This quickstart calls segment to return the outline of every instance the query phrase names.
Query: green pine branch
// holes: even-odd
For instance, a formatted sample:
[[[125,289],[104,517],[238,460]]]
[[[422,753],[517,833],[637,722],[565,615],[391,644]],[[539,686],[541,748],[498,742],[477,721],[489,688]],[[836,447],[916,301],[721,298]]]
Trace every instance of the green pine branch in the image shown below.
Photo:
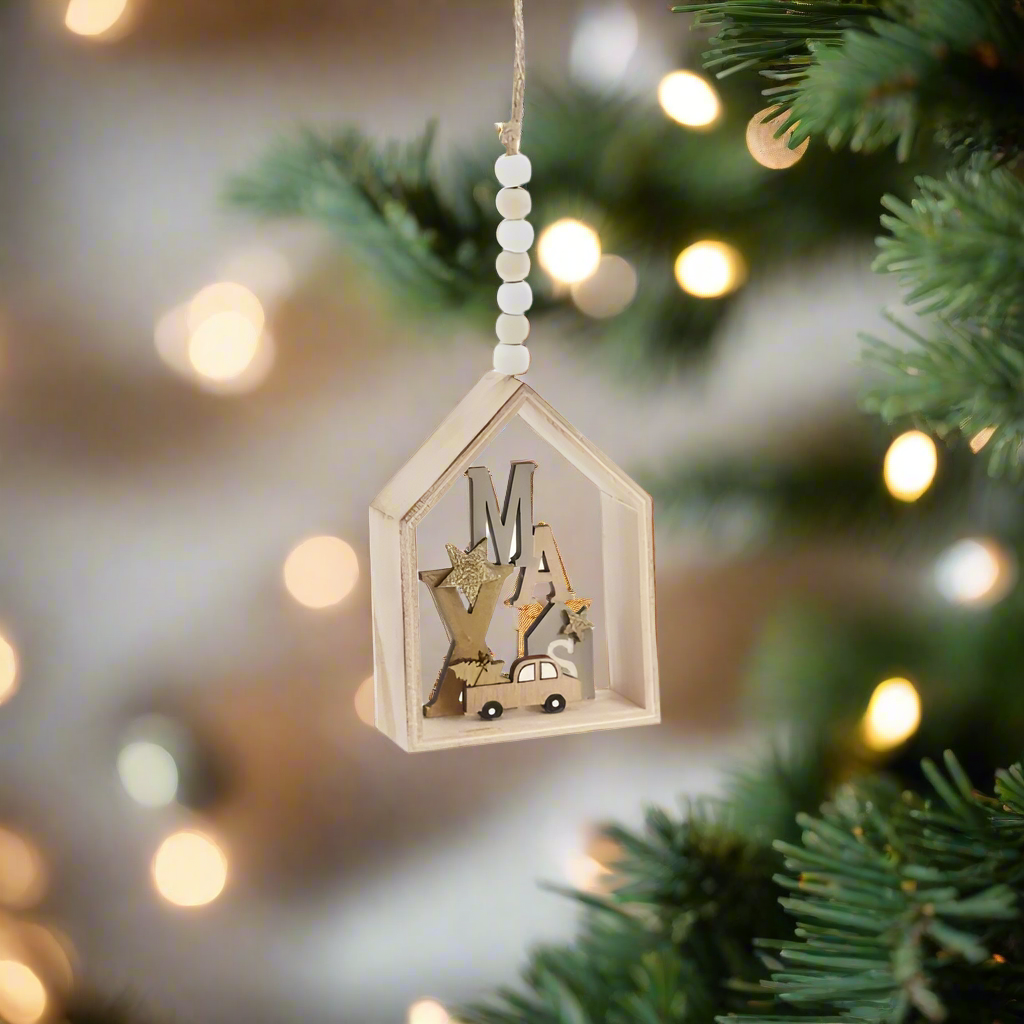
[[[627,310],[599,323],[579,313],[567,288],[558,288],[536,267],[530,276],[536,314],[553,311],[570,337],[586,332],[587,346],[634,370],[663,371],[703,350],[735,298],[699,299],[681,291],[673,275],[674,260],[684,247],[707,236],[728,241],[742,252],[754,281],[786,259],[868,232],[877,195],[910,179],[881,159],[870,163],[812,148],[796,167],[782,175],[764,170],[749,157],[742,130],[758,100],[756,83],[735,79],[723,88],[724,117],[712,132],[690,132],[669,119],[652,100],[599,95],[583,88],[533,89],[527,147],[533,165],[531,221],[539,231],[559,217],[578,217],[598,229],[604,250],[627,258],[638,272],[639,291]],[[305,218],[328,228],[409,318],[441,312],[454,312],[489,336],[495,313],[497,226],[493,164],[498,148],[492,136],[475,149],[438,158],[432,129],[407,145],[378,145],[350,127],[336,133],[309,130],[277,142],[255,166],[229,183],[227,200],[237,208],[260,217]],[[841,177],[853,182],[838,197],[832,182]]]
[[[349,128],[336,135],[323,135],[310,130],[274,145],[251,172],[230,181],[226,197],[233,205],[262,217],[306,217],[326,224],[373,269],[385,275],[401,299],[414,295],[422,306],[457,306],[470,302],[485,274],[485,250],[490,239],[489,220],[472,194],[460,196],[460,205],[444,197],[438,189],[432,164],[435,132],[433,124],[409,144],[378,147],[357,130]]]
[[[673,12],[694,14],[694,27],[714,30],[705,56],[705,67],[715,72],[721,78],[749,68],[774,77],[804,71],[811,61],[809,46],[813,43],[839,43],[847,29],[857,25],[870,16],[881,14],[880,6],[869,0],[793,0],[783,3],[778,0],[720,0],[712,2],[678,4],[672,8]]]
[[[937,313],[955,320],[1020,318],[1024,310],[1024,184],[1013,174],[1005,169],[982,170],[964,169],[951,172],[944,181],[925,177],[917,178],[918,194],[909,204],[889,194],[882,203],[891,212],[881,219],[890,234],[877,239],[880,252],[874,264],[876,270],[896,274],[907,290],[906,301],[924,314]]]
[[[816,135],[835,148],[847,146],[856,151],[872,151],[896,143],[898,159],[907,160],[918,137],[933,137],[956,149],[997,151],[1015,157],[1024,145],[1024,13],[1012,0],[888,0],[879,5],[810,0],[801,4],[784,0],[723,0],[713,3],[679,5],[676,10],[697,12],[696,24],[719,27],[704,58],[709,69],[725,66],[725,74],[750,67],[783,84],[763,90],[776,107],[789,113],[778,134],[793,126],[792,146]]]
[[[752,986],[760,975],[760,965],[752,945],[755,934],[788,935],[789,927],[770,881],[780,862],[769,847],[739,834],[721,809],[709,804],[695,807],[686,818],[677,819],[657,810],[649,810],[643,834],[612,827],[607,835],[622,848],[622,857],[613,867],[620,886],[608,899],[580,895],[584,916],[581,933],[572,946],[543,947],[533,953],[523,975],[524,989],[502,989],[494,1001],[458,1010],[456,1018],[468,1024],[709,1024],[722,1006],[742,1007],[748,998],[730,989],[731,979]]]
[[[834,147],[848,145],[855,150],[872,151],[896,142],[898,159],[906,161],[917,138],[930,136],[979,150],[1001,144],[1015,155],[1024,139],[1024,80],[1018,58],[1024,43],[1024,20],[1002,3],[1002,14],[992,0],[930,0],[930,4],[889,5],[904,15],[902,22],[871,18],[865,27],[846,31],[839,46],[811,43],[813,61],[799,82],[768,91],[779,104],[789,109],[791,123],[797,123],[794,143],[815,133]]]
[[[677,8],[697,12],[697,23],[718,29],[704,57],[709,68],[754,68],[777,83],[764,91],[786,115],[778,134],[792,128],[791,146],[815,136],[834,146],[868,153],[895,144],[898,159],[906,160],[920,139],[934,139],[947,147],[957,168],[943,180],[922,176],[910,204],[889,194],[883,201],[889,213],[881,219],[890,234],[879,239],[878,270],[896,274],[907,289],[907,302],[935,321],[922,333],[897,325],[913,344],[910,351],[868,338],[867,360],[885,372],[865,397],[864,405],[890,421],[910,421],[945,438],[971,437],[987,427],[995,431],[985,450],[990,473],[1021,476],[1020,446],[1024,438],[1024,317],[1021,293],[1024,288],[1024,185],[1007,169],[1024,151],[1024,6],[1016,0],[880,0],[879,4],[836,4],[828,0],[725,0]]]
[[[719,1021],[773,1024],[795,1019],[899,1022],[913,1020],[972,1022],[1024,1020],[1024,968],[1002,955],[1017,952],[1020,932],[1018,906],[1024,874],[1020,843],[1024,830],[1024,776],[1019,765],[999,774],[995,798],[978,794],[955,758],[947,752],[944,774],[928,761],[923,766],[935,793],[926,799],[876,783],[851,784],[840,788],[818,817],[802,814],[803,843],[775,843],[787,867],[776,879],[790,894],[781,903],[798,921],[794,940],[763,940],[757,944],[781,963],[764,987],[774,997],[779,1013],[720,1016]]]
[[[737,805],[700,805],[682,820],[651,810],[643,834],[610,828],[608,834],[623,851],[614,868],[618,883],[611,897],[579,896],[585,917],[574,945],[543,947],[532,954],[520,989],[502,989],[495,1000],[458,1011],[457,1018],[469,1024],[704,1024],[712,1020],[758,1024],[835,1021],[849,1024],[947,1020],[975,1024],[1024,1020],[1024,975],[1018,906],[1024,879],[1024,773],[1019,765],[998,773],[994,797],[977,792],[957,760],[947,753],[944,773],[927,760],[920,767],[934,795],[922,798],[878,777],[842,784],[816,815],[798,814],[800,837],[764,846],[753,831],[737,831]],[[816,755],[798,769],[827,784]],[[806,799],[815,787],[783,784],[779,792]],[[775,884],[787,894],[776,903],[770,889]],[[771,979],[756,983],[764,963]]]
[[[867,390],[863,398],[864,407],[891,422],[907,422],[947,439],[971,439],[988,427],[995,430],[983,449],[990,474],[1020,478],[1024,469],[1020,452],[1024,439],[1024,324],[1008,319],[1000,327],[935,320],[935,333],[928,337],[894,318],[888,318],[915,346],[908,350],[865,335],[867,363],[883,372],[879,381]]]

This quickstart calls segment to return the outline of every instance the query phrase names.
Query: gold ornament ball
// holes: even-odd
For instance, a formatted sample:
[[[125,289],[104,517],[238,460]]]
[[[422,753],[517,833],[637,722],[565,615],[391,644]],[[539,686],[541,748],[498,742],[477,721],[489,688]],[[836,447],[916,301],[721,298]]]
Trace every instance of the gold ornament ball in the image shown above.
[[[754,115],[749,122],[746,131],[746,143],[751,156],[761,165],[770,169],[785,169],[792,166],[800,160],[808,147],[810,139],[805,139],[796,149],[789,149],[789,143],[793,131],[792,127],[780,137],[776,138],[775,134],[790,114],[787,110],[768,121],[763,121],[772,108],[767,108]]]

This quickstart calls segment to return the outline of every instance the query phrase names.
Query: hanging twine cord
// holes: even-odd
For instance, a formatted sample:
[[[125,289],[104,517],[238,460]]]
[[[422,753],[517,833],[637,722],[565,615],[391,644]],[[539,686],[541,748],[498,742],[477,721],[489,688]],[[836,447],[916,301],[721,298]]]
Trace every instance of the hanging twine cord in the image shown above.
[[[512,108],[509,122],[497,122],[495,126],[498,131],[500,140],[506,149],[506,153],[510,155],[518,153],[520,149],[524,111],[526,66],[525,57],[525,39],[523,9],[523,0],[513,0],[515,39],[514,70]]]

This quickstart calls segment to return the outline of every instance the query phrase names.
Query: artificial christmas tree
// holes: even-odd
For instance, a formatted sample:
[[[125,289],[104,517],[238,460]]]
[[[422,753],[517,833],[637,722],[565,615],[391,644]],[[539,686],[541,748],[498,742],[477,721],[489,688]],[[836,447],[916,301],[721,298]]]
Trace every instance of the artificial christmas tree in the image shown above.
[[[980,780],[1015,757],[1024,725],[1019,703],[1019,594],[982,617],[951,625],[947,611],[844,623],[840,629],[791,625],[761,673],[805,697],[791,752],[741,779],[724,801],[695,807],[679,820],[652,811],[645,836],[610,831],[623,854],[611,867],[619,883],[610,897],[584,896],[584,923],[576,944],[534,953],[520,990],[462,1012],[462,1019],[482,1023],[703,1021],[738,1013],[753,1021],[1024,1021],[1019,974],[1023,934],[1019,920],[1024,782],[1019,766],[998,772],[994,798]],[[879,170],[883,156],[947,175],[919,178],[912,202],[889,196],[878,268],[897,275],[923,325],[903,325],[911,349],[870,341],[869,362],[886,372],[870,382],[866,406],[950,441],[945,487],[955,503],[983,495],[985,527],[1019,550],[1019,498],[1014,490],[982,491],[974,467],[982,459],[993,476],[1018,477],[1024,436],[1024,335],[1022,327],[1024,188],[1016,172],[1024,138],[1024,7],[1009,0],[725,0],[677,7],[713,30],[705,65],[721,77],[765,76],[770,84],[741,120],[758,115],[793,152],[810,140],[806,158],[784,176],[807,171],[802,199],[786,190],[801,179],[781,177],[752,191],[765,216],[722,203],[715,208],[722,227],[751,222],[751,253],[761,230],[784,222],[783,249],[819,243],[832,225],[800,216],[816,199],[825,144],[841,153],[842,167]],[[331,141],[314,137],[277,149],[259,172],[233,185],[235,199],[263,212],[311,215],[341,228],[347,240],[374,252],[397,284],[451,305],[472,307],[487,225],[469,173],[459,202],[443,200],[428,175],[429,138],[407,151],[378,151],[352,132]],[[666,256],[698,212],[678,206],[681,164],[712,169],[688,194],[727,180],[730,161],[703,140],[647,134],[645,144],[623,146],[630,174],[598,174],[624,122],[613,106],[581,96],[552,101],[549,180],[570,180],[607,216],[615,248],[661,254],[662,281],[603,337],[632,361],[690,352],[721,317],[722,299],[692,301],[673,290]],[[684,508],[690,494],[750,493],[802,513],[827,506],[797,473],[762,474],[758,481],[734,471],[676,477],[665,489]],[[872,671],[896,660],[916,666],[925,700],[924,723],[892,732],[893,742],[870,742]],[[869,177],[856,171],[856,185],[825,183],[832,208],[843,209]],[[944,773],[913,755],[925,744],[935,756],[947,744],[964,749],[964,763],[947,753]],[[891,499],[856,490],[862,508],[897,522]],[[557,194],[535,215],[540,222],[569,211]],[[900,171],[890,169],[886,187],[908,190]],[[926,501],[908,517],[916,527],[930,517]],[[886,680],[904,695],[915,686],[903,677]],[[782,667],[796,651],[804,663],[798,672]]]

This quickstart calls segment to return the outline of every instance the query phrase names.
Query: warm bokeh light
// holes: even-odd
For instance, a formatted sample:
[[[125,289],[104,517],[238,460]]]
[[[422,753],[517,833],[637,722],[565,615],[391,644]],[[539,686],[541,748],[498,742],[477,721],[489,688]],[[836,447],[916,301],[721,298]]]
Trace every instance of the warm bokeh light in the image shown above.
[[[209,837],[196,831],[181,831],[171,835],[159,846],[152,865],[152,876],[158,893],[170,903],[184,907],[193,907],[209,904],[220,895],[226,885],[228,864],[224,851]]]
[[[637,274],[631,265],[621,257],[611,254],[602,255],[595,273],[585,280],[571,285],[571,294],[576,307],[585,315],[595,318],[606,318],[617,315],[628,307],[635,297],[638,285]]]
[[[639,26],[635,11],[627,3],[609,3],[596,7],[589,7],[583,11],[573,36],[570,53],[570,68],[574,78],[595,88],[604,88],[620,82],[628,67],[639,43]]]
[[[172,753],[158,743],[139,739],[123,745],[117,759],[117,771],[123,786],[130,797],[142,806],[151,807],[162,807],[171,804],[176,799],[179,783],[179,771]]]
[[[17,657],[13,647],[6,639],[0,636],[0,705],[13,696],[17,689],[18,671]]]
[[[47,1006],[47,994],[43,983],[33,970],[25,964],[14,960],[1,960],[0,965],[0,1018],[8,1024],[34,1024],[43,1017]]]
[[[622,845],[607,835],[604,831],[599,829],[591,835],[585,846],[585,853],[603,866],[610,869],[617,863],[623,859],[624,851]]]
[[[908,679],[896,677],[881,682],[874,690],[862,722],[862,736],[867,746],[876,751],[888,750],[901,744],[917,731],[921,718],[921,703],[916,689]]]
[[[969,443],[972,450],[975,454],[981,451],[990,440],[997,429],[993,426],[989,426],[984,428],[976,433],[971,439]]]
[[[621,845],[609,837],[602,828],[598,828],[591,831],[584,845],[583,851],[569,860],[567,873],[571,884],[580,890],[593,893],[609,893],[614,887],[618,878],[614,868],[615,864],[622,860],[623,852]]]
[[[45,865],[38,849],[25,837],[8,829],[0,827],[0,905],[21,910],[37,903],[44,894],[47,882]]]
[[[225,311],[208,316],[191,334],[188,345],[189,362],[197,373],[214,381],[228,380],[239,376],[247,370],[255,358],[259,347],[261,331],[243,313],[236,311]]]
[[[892,496],[903,501],[912,502],[925,493],[933,482],[937,468],[937,451],[934,442],[928,435],[918,431],[909,431],[898,436],[891,444],[885,457],[883,472],[886,486]]]
[[[788,118],[790,112],[784,111],[767,122],[763,120],[772,108],[768,108],[755,114],[748,123],[745,137],[748,150],[755,161],[769,169],[777,170],[789,168],[797,163],[808,149],[810,139],[806,139],[794,149],[788,147],[795,126],[791,127],[780,137],[776,139],[775,134]]]
[[[1012,555],[992,541],[968,538],[954,543],[937,560],[934,572],[935,585],[940,594],[950,602],[963,605],[991,605],[1008,593],[1016,579],[1016,566]]]
[[[230,281],[221,281],[203,288],[190,300],[188,308],[188,330],[195,333],[209,318],[226,313],[236,313],[251,323],[257,334],[265,327],[265,313],[261,302],[251,290],[238,282]]]
[[[81,36],[97,36],[102,35],[114,27],[125,13],[129,0],[70,0],[65,15],[65,25],[72,32]]]
[[[597,270],[601,256],[601,246],[599,237],[593,229],[579,220],[564,218],[550,225],[541,233],[537,248],[538,263],[555,280],[564,284],[574,284],[585,280]]]
[[[411,1005],[409,1009],[407,1018],[408,1024],[449,1024],[450,1016],[442,1004],[432,999],[422,999]]]
[[[658,100],[665,113],[674,120],[687,127],[696,128],[711,127],[721,115],[721,103],[713,86],[700,75],[687,71],[675,71],[665,76],[658,86]]]
[[[359,564],[357,555],[351,546],[340,538],[329,536],[316,536],[308,539],[297,545],[287,557],[284,567],[284,583],[291,594],[301,605],[316,609],[332,606],[343,600],[353,589],[359,577]]]
[[[371,726],[375,725],[375,707],[374,678],[372,675],[361,682],[357,689],[354,698],[354,705],[357,717],[365,724]]]
[[[264,381],[273,365],[276,352],[273,338],[267,329],[255,336],[253,322],[243,313],[228,311],[227,337],[218,335],[218,326],[225,326],[214,313],[212,326],[201,329],[195,347],[188,326],[190,306],[186,302],[168,311],[157,320],[154,332],[155,347],[161,359],[174,371],[192,380],[205,390],[220,394],[235,394],[250,391]],[[213,374],[202,372],[212,368]]]
[[[698,298],[714,298],[723,296],[739,287],[744,281],[746,274],[745,262],[738,250],[724,242],[709,240],[703,240],[689,246],[680,253],[675,263],[675,277],[681,288],[688,293]]]
[[[569,882],[575,888],[585,892],[597,892],[602,890],[602,882],[612,874],[611,870],[595,858],[587,854],[575,855],[570,859],[567,872]]]

